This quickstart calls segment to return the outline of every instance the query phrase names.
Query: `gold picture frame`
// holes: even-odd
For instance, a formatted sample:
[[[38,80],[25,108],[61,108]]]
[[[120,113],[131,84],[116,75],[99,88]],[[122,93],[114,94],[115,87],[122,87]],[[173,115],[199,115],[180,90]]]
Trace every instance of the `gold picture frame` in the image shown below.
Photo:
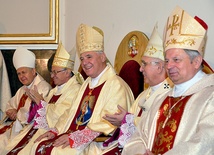
[[[25,0],[20,0],[19,5],[19,7],[17,7],[17,11],[11,8],[12,6],[10,2],[4,1],[6,3],[5,5],[9,8],[5,8],[6,12],[12,10],[14,14],[15,11],[15,15],[11,17],[18,16],[23,20],[25,19],[20,17],[26,14],[23,14],[23,13],[26,10],[27,17],[29,18],[27,22],[31,24],[34,24],[35,27],[31,29],[31,27],[28,28],[23,21],[20,25],[20,27],[24,26],[29,29],[28,31],[24,32],[9,32],[4,29],[7,25],[6,26],[1,23],[0,21],[0,45],[13,44],[58,44],[59,40],[59,0],[49,0],[44,2],[44,0],[33,1]],[[8,27],[19,25],[17,23],[9,24],[8,23]],[[31,19],[38,15],[39,13],[39,18],[35,19]],[[9,19],[7,20],[6,14],[4,15],[5,19],[10,22]],[[38,26],[41,29],[41,33],[39,29],[35,30]],[[10,30],[14,31],[15,27]],[[16,15],[20,13],[18,12],[23,12],[19,15]],[[20,4],[21,3],[26,3],[24,4]],[[45,21],[46,22],[42,22],[40,21]],[[33,10],[35,11],[31,11],[31,9]],[[22,28],[23,30],[26,28]],[[28,21],[31,20],[33,21]]]

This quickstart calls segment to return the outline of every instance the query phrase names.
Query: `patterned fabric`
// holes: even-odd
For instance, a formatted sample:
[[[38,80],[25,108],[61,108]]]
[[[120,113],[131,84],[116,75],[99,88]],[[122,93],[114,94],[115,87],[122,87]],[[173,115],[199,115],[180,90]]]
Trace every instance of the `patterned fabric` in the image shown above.
[[[47,122],[46,118],[45,120],[46,113],[45,108],[47,105],[48,104],[53,104],[59,99],[60,95],[56,96],[58,97],[53,96],[49,102],[50,103],[43,102],[45,101],[40,102],[40,104],[36,107],[31,107],[32,109],[30,110],[34,110],[36,112],[35,110],[39,108],[40,108],[36,114],[38,114],[38,118],[35,118],[34,126],[35,124],[35,126],[30,129],[29,131],[15,147],[6,155],[14,155],[18,154],[20,150],[21,150],[28,144],[30,140],[37,131],[40,128],[49,129]],[[50,129],[50,132],[54,133],[56,135],[58,134],[56,130],[54,129]],[[37,120],[37,123],[35,123],[36,122]],[[36,104],[35,102],[34,104]],[[32,115],[31,117],[33,117]]]
[[[53,148],[54,148],[53,145],[52,145],[55,140],[61,136],[65,134],[63,134],[58,136],[57,136],[50,140],[46,140],[39,144],[42,144],[38,146],[40,147],[37,147],[37,149],[35,155],[48,155],[49,154],[50,155]]]
[[[129,87],[121,78],[117,76],[112,67],[107,63],[107,68],[100,78],[96,86],[96,88],[105,82],[105,84],[99,94],[96,103],[93,114],[91,115],[90,120],[87,124],[88,128],[94,131],[101,132],[106,135],[108,135],[114,131],[115,127],[111,125],[107,122],[103,120],[103,116],[108,113],[113,113],[117,112],[118,108],[116,103],[117,103],[127,110],[133,102],[133,96]],[[58,130],[60,134],[65,133],[69,130],[72,133],[72,128],[76,131],[76,124],[75,126],[76,118],[76,111],[78,111],[78,107],[81,106],[83,97],[87,87],[92,85],[92,78],[88,77],[82,86],[78,94],[76,100],[72,104],[72,109],[64,114],[59,120],[55,126]],[[72,148],[68,147],[62,149],[61,147],[54,147],[51,153],[52,155],[63,154],[76,154],[80,152],[76,149]],[[92,141],[88,147],[83,150],[81,150],[81,154],[90,155],[90,151],[93,155],[95,154],[95,149],[100,152],[97,148],[97,146],[93,147],[93,144],[97,144],[97,141]],[[30,152],[33,154],[37,153],[37,149],[40,142],[38,143],[34,143],[30,149],[30,147],[26,150],[31,150]],[[74,126],[69,129],[70,126],[73,122],[74,120]],[[100,144],[98,147],[102,147]],[[80,130],[81,125],[78,129]],[[46,150],[46,155],[48,154]],[[91,87],[89,88],[93,88],[95,87]],[[93,91],[94,94],[95,89]]]
[[[37,111],[36,117],[34,123],[34,128],[42,128],[47,130],[49,129],[48,124],[46,118],[46,111],[45,107],[49,104],[47,102],[43,101],[41,101],[39,105],[39,109]]]
[[[47,108],[46,108],[48,104],[55,104],[60,97],[62,95],[53,95],[49,102],[47,104],[45,101],[41,101],[39,105],[38,104],[38,108],[36,116],[34,123],[34,128],[38,128],[36,129],[42,128],[48,130],[49,130],[49,126],[46,118]]]
[[[69,137],[69,138],[73,140],[74,144],[73,142],[73,145],[70,147],[75,148],[78,150],[80,150],[88,146],[89,143],[98,136],[100,135],[100,133],[95,131],[93,131],[87,128],[84,128],[86,129],[76,131],[70,134]]]
[[[29,98],[27,98],[23,107],[21,107],[17,114],[16,124],[15,122],[12,127],[13,128],[8,129],[4,134],[1,134],[1,142],[0,140],[1,147],[0,147],[3,152],[5,152],[1,154],[6,154],[6,153],[14,148],[24,136],[23,131],[26,135],[32,125],[33,124],[25,125],[27,124],[28,116],[31,104],[31,99]],[[30,89],[34,88],[35,84],[37,86],[39,94],[42,94],[45,99],[47,95],[48,94],[51,87],[37,72],[37,76],[34,79],[29,88]],[[6,110],[14,108],[17,109],[20,99],[25,92],[25,87],[27,86],[22,86],[16,93],[8,102],[7,105]],[[21,138],[19,140],[15,140],[17,136]],[[4,141],[2,140],[3,138],[4,140]]]
[[[67,109],[69,109],[71,106],[76,97],[77,92],[79,91],[80,85],[79,83],[73,75],[73,77],[69,79],[69,81],[65,83],[66,84],[59,88],[61,88],[62,89],[58,89],[58,87],[53,88],[50,92],[47,98],[45,98],[46,101],[50,101],[47,103],[49,103],[46,108],[47,109],[46,118],[49,126],[52,133],[56,132],[55,127],[54,129],[55,124],[61,115],[63,115]],[[29,136],[28,133],[29,130],[32,129],[33,124],[32,124],[30,125],[29,125],[9,143],[2,154],[7,154],[10,150],[14,149],[17,144],[23,139],[23,137]],[[34,144],[34,140],[40,135],[47,131],[43,129],[39,129],[31,138],[30,140],[24,148],[19,151],[19,154],[24,154],[29,155],[33,144]],[[56,93],[57,91],[57,94],[61,94],[59,98],[59,95],[55,95]]]
[[[25,137],[11,150],[7,155],[17,155],[21,149],[23,149],[28,143],[34,134],[36,133],[37,129],[35,129],[31,128]]]
[[[82,97],[81,101],[77,110],[75,116],[68,129],[65,133],[59,135],[52,139],[43,141],[40,143],[36,149],[36,155],[43,155],[43,154],[47,155],[51,154],[52,149],[53,151],[54,146],[52,145],[54,141],[60,137],[61,136],[65,134],[71,133],[75,135],[79,135],[83,134],[86,135],[87,133],[91,133],[93,136],[90,135],[89,138],[83,136],[82,139],[77,139],[75,138],[71,135],[69,135],[75,139],[73,139],[74,143],[74,147],[78,147],[75,149],[81,149],[87,146],[87,142],[91,141],[95,138],[97,138],[94,136],[99,136],[100,133],[98,132],[93,132],[88,130],[84,130],[86,126],[89,121],[95,105],[100,92],[105,83],[104,81],[104,83],[97,87],[93,89],[93,91],[89,88],[89,84],[87,87]],[[86,107],[85,106],[85,102],[89,100],[89,104],[87,104],[87,108],[88,106],[86,113],[84,113],[84,117],[81,120],[81,124],[78,124],[80,116],[81,116],[82,112],[82,108]],[[82,143],[82,147],[77,145],[81,145]],[[74,141],[78,140],[77,141],[77,142]],[[80,131],[83,130],[85,131]]]
[[[124,118],[122,122],[122,124],[120,128],[121,130],[120,129],[120,134],[118,140],[119,146],[117,147],[122,148],[124,147],[124,146],[130,138],[133,133],[135,132],[136,128],[134,122],[134,116],[135,115],[131,114],[128,113]]]
[[[214,74],[209,75],[204,75],[202,79],[190,86],[188,88],[183,94],[183,96],[187,96],[192,95],[191,99],[189,99],[185,106],[185,107],[174,141],[173,148],[163,154],[172,155],[199,155],[204,154],[209,155],[213,154],[214,150],[214,120],[213,122],[214,114]],[[141,154],[145,152],[147,148],[151,149],[154,143],[154,139],[156,132],[157,122],[159,109],[163,102],[167,96],[172,96],[176,93],[173,90],[169,92],[162,95],[164,96],[157,96],[155,104],[152,105],[152,110],[148,113],[149,117],[142,117],[141,121],[138,129],[123,149],[123,155]],[[183,88],[189,84],[188,81]]]
[[[185,106],[189,99],[190,99],[191,95],[190,96],[174,98],[168,96],[164,101],[159,110],[159,115],[160,115],[157,121],[157,125],[155,138],[153,146],[152,151],[155,155],[162,154],[163,154],[172,148],[174,143],[175,138],[177,131]]]
[[[128,113],[127,113],[121,123],[120,132],[118,140],[118,146],[119,148],[123,148],[124,146],[128,141],[132,135],[135,131],[136,129],[135,122],[135,118],[137,115],[137,117],[141,117],[141,116],[143,112],[144,110],[145,112],[145,108],[140,108],[139,112],[136,110],[135,114],[136,113],[139,113],[135,116],[134,114]],[[148,92],[146,96],[146,101],[149,98],[151,90],[151,88],[148,88],[149,91]]]
[[[87,87],[80,102],[78,109],[76,112],[76,114],[71,124],[70,125],[69,130],[68,128],[67,133],[69,133],[75,131],[84,129],[89,121],[93,112],[94,108],[96,104],[97,99],[101,90],[105,83],[104,81],[104,83],[97,87],[93,89],[93,94],[90,95],[91,96],[90,99],[87,109],[87,111],[82,119],[81,124],[79,124],[79,121],[82,114],[82,110],[80,110],[84,107],[86,100],[87,102],[89,95],[87,95],[91,92],[91,88],[90,90],[89,85]]]

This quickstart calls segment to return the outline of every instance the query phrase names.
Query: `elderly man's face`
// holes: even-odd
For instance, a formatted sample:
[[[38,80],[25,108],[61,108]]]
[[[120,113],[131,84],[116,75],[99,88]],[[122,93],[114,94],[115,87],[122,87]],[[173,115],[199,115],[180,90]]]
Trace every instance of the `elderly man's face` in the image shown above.
[[[19,80],[22,84],[27,86],[31,84],[34,79],[36,75],[36,73],[35,69],[26,67],[21,67],[17,69],[17,73]]]
[[[158,84],[159,82],[157,75],[158,75],[158,70],[159,72],[158,68],[160,65],[160,59],[159,61],[156,59],[151,57],[143,56],[141,60],[142,62],[142,64],[140,68],[140,73],[141,71],[144,77],[144,82],[150,86],[153,86]]]
[[[169,77],[173,82],[174,84],[178,84],[183,83],[189,80],[197,73],[198,69],[200,66],[200,62],[196,61],[197,58],[194,58],[192,62],[190,59],[190,58],[183,49],[179,49],[173,48],[175,49],[170,49],[166,51],[165,61],[165,65],[167,73]]]
[[[70,76],[70,74],[68,70],[64,68],[56,66],[52,66],[51,73],[50,72],[51,77],[53,80],[55,85],[59,86],[65,83],[69,80]]]
[[[91,51],[92,52],[88,52],[82,53],[80,57],[81,65],[83,69],[87,76],[89,76],[93,78],[97,77],[103,70],[106,66],[106,58],[104,53],[99,53]]]

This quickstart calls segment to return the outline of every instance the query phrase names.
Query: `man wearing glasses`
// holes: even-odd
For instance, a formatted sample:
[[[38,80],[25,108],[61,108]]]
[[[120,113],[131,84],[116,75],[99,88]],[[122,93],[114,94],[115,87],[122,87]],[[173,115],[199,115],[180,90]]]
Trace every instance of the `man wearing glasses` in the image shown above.
[[[31,104],[34,104],[30,97],[26,94],[26,89],[33,89],[35,85],[38,89],[38,91],[44,98],[48,94],[51,88],[50,84],[45,81],[42,76],[39,75],[36,71],[35,66],[35,62],[36,58],[34,53],[30,51],[23,47],[18,47],[15,52],[13,56],[13,64],[16,69],[19,81],[24,85],[20,88],[19,88],[15,95],[7,102],[5,113],[6,115],[2,121],[0,127],[0,145],[1,143],[0,152],[1,155],[1,148],[3,148],[7,144],[9,139],[11,139],[21,131],[27,122],[29,110]]]
[[[108,135],[114,131],[117,128],[102,118],[107,113],[115,113],[117,110],[117,105],[120,104],[123,108],[128,109],[133,101],[134,97],[130,88],[115,72],[112,66],[107,62],[107,58],[104,52],[104,42],[103,31],[96,27],[91,27],[82,23],[78,29],[76,37],[77,49],[81,62],[81,66],[88,77],[82,85],[73,106],[69,111],[69,113],[64,113],[56,125],[54,129],[48,131],[36,139],[34,144],[31,149],[31,154],[41,155],[42,154],[48,155],[49,154],[53,155],[58,154],[78,154],[83,151],[85,155],[93,154],[97,154],[96,149],[90,149],[91,145],[99,145],[99,136],[103,134]]]
[[[139,122],[141,118],[146,116],[150,108],[155,97],[166,92],[170,90],[172,86],[172,82],[167,78],[165,69],[164,64],[164,56],[163,51],[162,40],[158,33],[157,26],[156,25],[151,36],[143,56],[142,57],[142,64],[139,71],[143,73],[144,79],[144,83],[150,86],[140,94],[138,96],[134,103],[133,103],[131,108],[128,112],[124,109],[118,105],[120,112],[113,115],[107,114],[104,118],[120,129],[119,133],[118,144],[116,140],[113,145],[111,138],[105,145],[111,145],[111,149],[107,149],[102,153],[105,155],[120,154],[124,146],[130,138],[136,129],[136,126]]]
[[[214,120],[214,74],[207,74],[202,70],[205,65],[209,67],[203,58],[206,41],[208,25],[204,21],[196,16],[193,18],[184,10],[177,6],[170,15],[167,20],[164,32],[164,41],[165,63],[166,72],[174,84],[173,88],[168,92],[161,96],[156,98],[147,116],[149,117],[143,117],[141,123],[139,123],[138,129],[123,149],[122,155],[129,155],[133,154],[138,155],[200,155],[211,155],[214,151]]]
[[[44,98],[39,94],[36,87],[31,90],[27,90],[28,96],[36,103],[31,106],[31,111],[28,118],[28,122],[30,125],[9,143],[4,151],[5,154],[9,152],[9,154],[15,154],[19,153],[21,154],[25,151],[24,147],[29,143],[34,134],[41,134],[45,129],[47,130],[54,127],[59,118],[67,109],[71,108],[72,105],[83,80],[79,74],[74,72],[73,69],[74,67],[75,51],[71,51],[74,53],[68,53],[65,49],[61,43],[59,45],[53,60],[50,74],[53,81],[56,86],[49,93],[48,97]]]

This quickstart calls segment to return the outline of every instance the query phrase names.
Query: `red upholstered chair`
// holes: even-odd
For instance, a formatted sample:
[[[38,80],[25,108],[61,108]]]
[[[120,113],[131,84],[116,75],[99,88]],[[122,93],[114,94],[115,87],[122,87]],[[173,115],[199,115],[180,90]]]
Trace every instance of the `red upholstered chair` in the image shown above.
[[[86,80],[88,76],[86,74],[82,68],[80,64],[78,71],[82,76],[84,79],[85,80]]]
[[[135,99],[136,99],[139,94],[144,90],[144,79],[142,74],[139,70],[140,66],[139,63],[133,60],[130,60],[126,62],[121,69],[119,73],[119,75],[122,79],[128,83],[134,95]]]
[[[206,74],[210,74],[214,73],[213,68],[212,70],[211,66],[209,66],[209,63],[208,65],[206,61],[203,61],[203,70]]]
[[[115,59],[114,67],[116,72],[130,87],[133,92],[135,98],[142,92],[144,88],[144,84],[143,77],[142,73],[139,71],[141,63],[141,58],[146,47],[148,43],[148,37],[143,33],[139,31],[132,31],[126,35],[120,44],[117,51]],[[97,138],[93,141],[99,142],[102,142],[109,138],[107,137],[102,135]]]
[[[125,36],[121,42],[119,46],[116,54],[114,66],[115,70],[120,77],[129,85],[133,93],[135,98],[143,91],[145,87],[142,73],[139,71],[141,64],[141,59],[148,43],[148,38],[143,32],[137,31],[132,31]]]

